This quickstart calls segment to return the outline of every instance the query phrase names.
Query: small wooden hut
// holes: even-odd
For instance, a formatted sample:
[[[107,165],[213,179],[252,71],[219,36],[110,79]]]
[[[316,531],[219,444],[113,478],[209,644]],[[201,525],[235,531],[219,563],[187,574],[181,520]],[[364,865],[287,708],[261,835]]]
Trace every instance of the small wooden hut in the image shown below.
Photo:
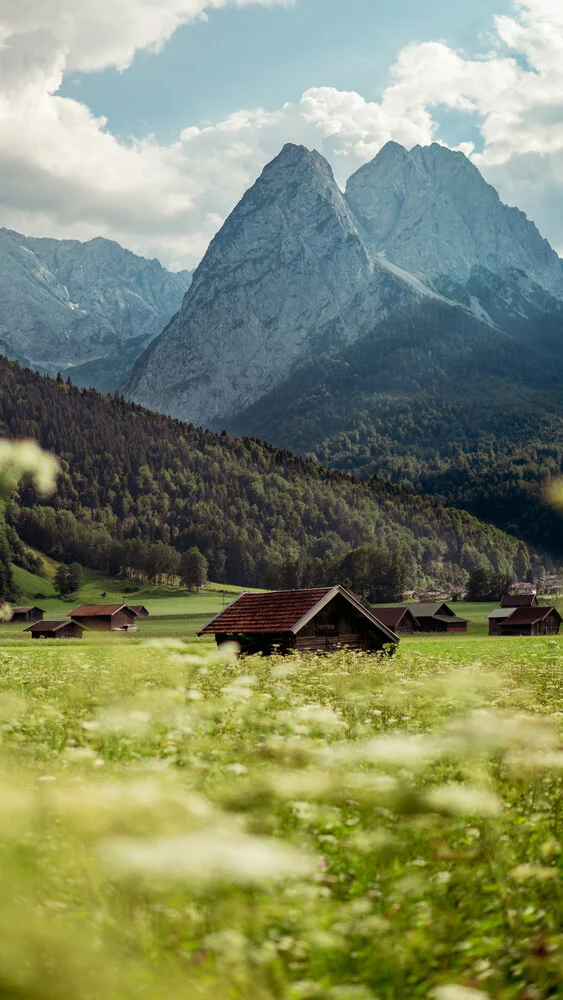
[[[148,609],[144,606],[140,605],[130,605],[131,610],[133,611],[138,618],[144,618],[149,617]]]
[[[456,615],[446,603],[421,602],[415,604],[411,604],[407,606],[417,622],[417,631],[429,633],[456,633],[461,634],[467,632],[468,621]]]
[[[555,635],[559,634],[562,618],[555,607],[519,607],[514,609],[513,613],[506,618],[500,620],[500,634],[504,636],[538,636]]]
[[[344,646],[357,651],[378,652],[388,644],[394,645],[399,642],[398,636],[352,595],[341,586],[336,587],[254,594],[244,593],[208,623],[198,634],[202,635],[213,634],[219,646],[229,641],[237,641],[243,653],[259,653],[269,655],[276,650],[286,653],[296,651],[319,653],[329,653]]]
[[[86,605],[78,607],[69,613],[68,617],[78,622],[91,631],[128,631],[135,630],[137,615],[128,605]]]
[[[500,607],[504,609],[508,608],[531,607],[537,608],[539,605],[537,598],[535,594],[529,593],[531,594],[515,594],[503,596],[500,603]]]
[[[22,606],[18,607],[12,607],[11,612],[11,618],[9,619],[12,623],[21,622],[33,622],[42,620],[44,615],[44,610],[36,606]]]
[[[417,622],[414,616],[407,606],[394,607],[376,607],[372,606],[370,610],[376,617],[380,621],[398,635],[405,634],[411,634],[417,631]]]
[[[38,621],[34,622],[25,629],[24,632],[30,632],[33,639],[81,639],[85,630],[84,626],[72,620],[66,619],[64,620]]]

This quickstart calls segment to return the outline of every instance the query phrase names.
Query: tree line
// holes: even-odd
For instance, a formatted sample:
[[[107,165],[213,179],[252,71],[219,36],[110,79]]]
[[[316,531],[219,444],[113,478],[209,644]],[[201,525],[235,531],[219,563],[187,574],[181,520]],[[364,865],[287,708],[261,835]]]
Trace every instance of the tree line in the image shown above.
[[[460,510],[447,509],[435,500],[418,497],[412,490],[377,478],[366,484],[347,472],[327,470],[314,462],[250,438],[229,438],[146,410],[117,395],[112,397],[53,380],[0,358],[0,436],[31,438],[60,457],[62,468],[57,494],[45,501],[25,482],[6,506],[7,521],[21,540],[65,563],[75,562],[104,572],[160,582],[178,574],[178,558],[196,547],[206,561],[210,579],[249,586],[311,586],[352,578],[364,557],[351,555],[366,546],[393,556],[411,586],[440,585],[462,586],[483,558],[496,571],[522,576],[530,566],[530,554],[525,544]]]

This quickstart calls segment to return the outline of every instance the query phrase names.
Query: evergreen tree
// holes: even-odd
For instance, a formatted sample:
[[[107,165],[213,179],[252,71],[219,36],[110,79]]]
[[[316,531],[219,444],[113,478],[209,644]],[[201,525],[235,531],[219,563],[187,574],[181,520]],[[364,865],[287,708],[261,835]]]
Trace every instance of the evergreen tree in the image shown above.
[[[82,583],[83,575],[82,567],[76,561],[68,565],[61,563],[58,568],[55,575],[55,586],[59,593],[63,597],[68,596],[75,593],[79,590]]]
[[[181,582],[185,586],[190,590],[198,590],[206,584],[207,580],[207,574],[208,566],[207,561],[198,548],[194,546],[181,556],[179,569]]]

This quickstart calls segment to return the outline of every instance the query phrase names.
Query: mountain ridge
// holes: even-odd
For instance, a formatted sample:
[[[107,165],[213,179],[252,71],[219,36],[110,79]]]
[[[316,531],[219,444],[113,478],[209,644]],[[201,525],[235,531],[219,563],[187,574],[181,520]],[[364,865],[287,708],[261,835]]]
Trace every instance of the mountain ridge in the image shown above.
[[[287,143],[237,205],[209,247],[178,314],[135,365],[123,388],[128,396],[152,407],[203,425],[226,425],[320,355],[338,353],[375,329],[388,317],[433,298],[449,303],[487,323],[497,334],[517,332],[529,319],[556,312],[563,303],[563,263],[524,214],[505,205],[464,154],[436,144],[410,149],[389,142],[378,155],[349,178],[345,193],[337,187],[330,165],[317,151]]]
[[[107,360],[105,372],[100,372],[98,389],[116,388],[132,362],[155,336],[159,334],[167,320],[178,310],[191,279],[190,272],[169,273],[156,259],[147,260],[103,237],[96,237],[86,242],[39,237],[28,237],[3,227],[0,232],[0,341],[7,354],[52,375],[60,370],[71,375],[80,384],[88,380],[89,365]],[[120,359],[120,348],[127,356],[127,364]]]

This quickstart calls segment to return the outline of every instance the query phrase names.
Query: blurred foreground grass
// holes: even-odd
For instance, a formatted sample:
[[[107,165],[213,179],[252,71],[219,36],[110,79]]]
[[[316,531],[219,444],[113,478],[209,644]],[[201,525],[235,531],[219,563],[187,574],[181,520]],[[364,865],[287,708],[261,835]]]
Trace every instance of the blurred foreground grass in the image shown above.
[[[563,645],[547,640],[406,643],[389,661],[343,653],[327,658],[220,659],[212,647],[155,639],[142,643],[30,645],[0,647],[0,996],[25,1000],[127,1000],[131,997],[278,1000],[398,1000],[404,998],[537,1000],[561,994],[563,980],[562,811]]]

